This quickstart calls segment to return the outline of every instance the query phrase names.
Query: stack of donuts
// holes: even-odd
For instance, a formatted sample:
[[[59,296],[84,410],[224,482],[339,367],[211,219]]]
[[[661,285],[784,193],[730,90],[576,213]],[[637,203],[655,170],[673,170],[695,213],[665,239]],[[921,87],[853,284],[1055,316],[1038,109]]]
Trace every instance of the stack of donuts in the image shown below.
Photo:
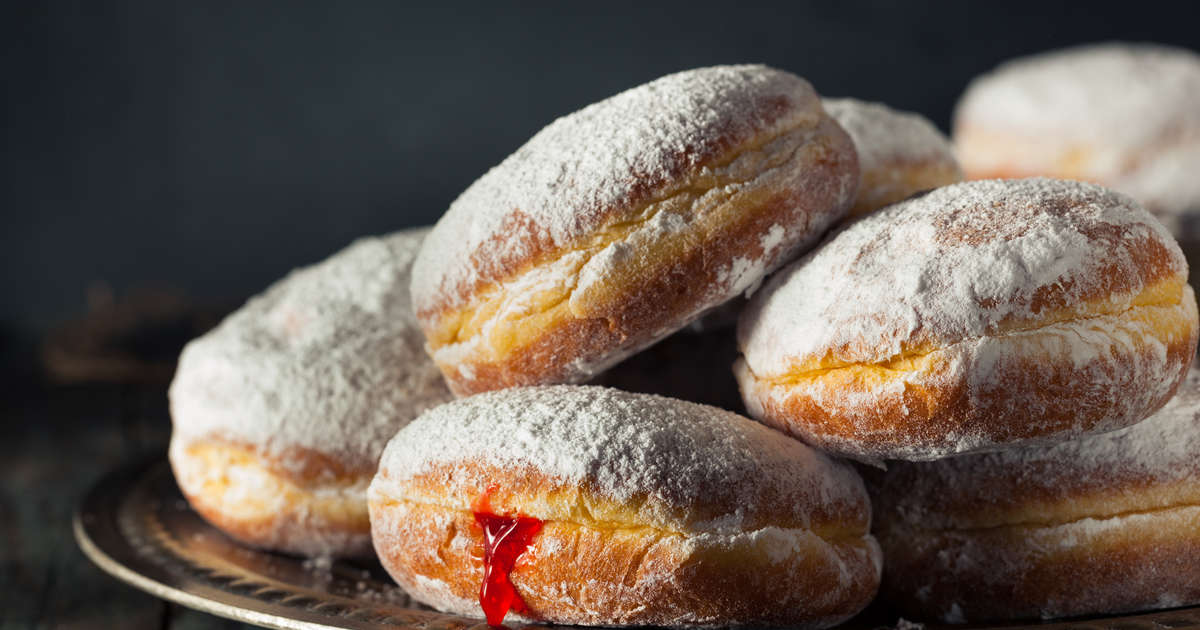
[[[908,617],[953,622],[1016,620],[1120,612],[1200,603],[1200,373],[1188,375],[1199,337],[1197,308],[1182,250],[1166,227],[1136,199],[1092,183],[1040,177],[965,181],[951,141],[918,115],[849,99],[822,99],[806,80],[767,66],[707,67],[666,76],[557,119],[462,193],[433,228],[360,241],[322,263],[293,273],[185,349],[170,395],[175,429],[169,454],[180,487],[197,512],[235,539],[260,548],[304,555],[375,555],[400,586],[425,606],[489,621],[598,625],[830,627],[855,616],[879,594]]]

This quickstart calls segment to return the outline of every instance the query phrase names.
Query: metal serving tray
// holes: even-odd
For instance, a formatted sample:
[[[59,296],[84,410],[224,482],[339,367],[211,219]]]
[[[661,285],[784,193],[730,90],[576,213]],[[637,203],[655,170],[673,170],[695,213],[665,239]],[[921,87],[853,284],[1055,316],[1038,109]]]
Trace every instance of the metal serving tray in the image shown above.
[[[159,457],[120,468],[103,478],[85,497],[74,518],[74,532],[80,548],[98,567],[119,579],[163,599],[226,618],[277,629],[443,630],[486,629],[487,625],[480,620],[441,613],[415,603],[391,581],[378,563],[367,561],[338,561],[323,563],[251,549],[239,545],[208,524],[189,507],[179,491],[166,461]],[[1134,630],[1172,628],[1200,628],[1200,606],[1142,614],[1032,624],[1039,629]],[[914,627],[874,605],[842,628]],[[990,628],[1028,628],[1031,624],[1017,624]],[[941,626],[960,630],[985,626]]]

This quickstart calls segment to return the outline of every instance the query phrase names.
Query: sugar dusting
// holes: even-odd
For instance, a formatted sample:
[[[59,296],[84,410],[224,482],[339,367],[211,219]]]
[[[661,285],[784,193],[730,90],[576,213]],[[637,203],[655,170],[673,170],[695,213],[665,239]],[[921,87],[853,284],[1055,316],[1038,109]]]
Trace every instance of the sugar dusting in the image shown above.
[[[275,456],[297,446],[330,456],[352,471],[371,467],[394,432],[425,409],[451,399],[439,372],[425,354],[423,337],[412,313],[408,289],[410,265],[427,230],[420,229],[360,240],[321,263],[292,272],[224,320],[217,328],[186,346],[169,393],[176,437],[192,439],[213,435],[255,445]],[[282,464],[302,465],[296,458],[283,458]]]
[[[1200,133],[1200,108],[1195,107],[1200,95],[1200,55],[1187,50],[1151,44],[1106,43],[1065,49],[1010,61],[972,81],[959,105],[956,117],[1020,133],[1049,133],[1095,143],[1095,134],[1102,132],[1104,143],[1115,148],[1135,149],[1164,140],[1170,133]]]
[[[823,448],[870,462],[891,458],[927,460],[1023,440],[1053,442],[1088,433],[1116,430],[1138,421],[1162,405],[1182,377],[1182,364],[1150,322],[1121,317],[1148,286],[1163,279],[1186,276],[1187,266],[1178,246],[1162,226],[1131,199],[1092,184],[1039,179],[958,183],[888,207],[847,227],[814,252],[775,276],[750,302],[739,322],[739,345],[745,358],[734,367],[751,415],[780,423],[770,406],[794,394],[856,428],[852,438],[798,418],[784,423],[788,430]],[[792,390],[769,381],[800,371],[860,364],[877,365],[929,349],[938,351],[929,367],[897,368],[883,384],[846,387],[819,378]],[[1070,388],[1079,403],[1073,425],[1064,423],[1055,397],[1029,378],[1030,365],[1071,365]],[[961,412],[946,418],[933,411],[909,411],[910,391],[959,392]],[[928,430],[903,432],[877,424],[881,409],[928,415]],[[1195,318],[1192,294],[1186,289],[1183,301],[1170,307],[1172,317]],[[996,429],[1005,413],[1011,415],[1013,434],[1005,438]],[[1102,307],[1105,313],[1075,311],[1085,306]]]
[[[555,121],[472,185],[451,206],[435,228],[414,267],[413,294],[418,311],[439,304],[459,305],[477,283],[499,280],[536,249],[563,249],[582,241],[617,211],[666,193],[682,174],[694,171],[704,161],[764,133],[774,135],[806,119],[817,120],[821,114],[818,98],[809,84],[792,74],[756,65],[704,68],[670,75],[622,93]]]
[[[1028,514],[1028,496],[1049,502],[1068,501],[1081,494],[1111,491],[1122,493],[1140,488],[1163,486],[1200,479],[1200,369],[1193,366],[1177,395],[1152,417],[1123,429],[1048,446],[1027,447],[956,457],[928,463],[894,463],[888,473],[881,508],[892,518],[898,518],[924,528],[935,529],[980,525],[977,519],[990,518],[978,509],[959,515],[956,508],[966,505],[988,506],[989,514],[1006,506],[1022,506],[1022,513]],[[1036,512],[1034,517],[1051,521],[1052,515]],[[1166,507],[1151,504],[1143,509]]]
[[[1052,592],[1017,589],[1023,610],[1007,610],[1004,614],[1059,616],[1176,606],[1196,602],[1194,563],[1185,551],[1177,556],[1152,550],[1158,545],[1194,549],[1200,506],[1195,505],[1195,486],[1200,474],[1200,370],[1193,366],[1177,396],[1151,417],[1126,429],[1047,446],[1027,447],[920,463],[896,462],[872,484],[878,530],[891,564],[906,569],[919,567],[891,585],[899,593],[911,593],[925,609],[947,621],[964,621],[962,610],[980,611],[1015,606],[1006,600],[990,603],[989,592],[1007,597],[1033,573],[1045,581],[1060,557],[1071,565],[1072,583]],[[1080,557],[1097,566],[1085,571],[1077,567]],[[1137,550],[1154,555],[1153,559],[1131,555]]]
[[[858,152],[860,167],[863,172],[873,171],[897,162],[905,163],[923,160],[937,161],[957,167],[949,139],[936,128],[929,120],[918,114],[896,110],[880,103],[866,102],[849,98],[825,98],[822,103],[825,109],[850,135]]]
[[[457,474],[468,475],[473,470],[536,468],[568,488],[584,485],[601,496],[620,503],[646,496],[646,525],[700,533],[741,532],[765,511],[787,513],[800,523],[809,523],[812,511],[822,512],[831,506],[857,513],[867,508],[860,478],[853,470],[798,442],[731,412],[674,399],[590,386],[545,386],[511,389],[472,396],[429,410],[398,434],[388,446],[370,492],[399,497],[405,481],[436,465],[472,463]],[[722,506],[719,520],[694,520],[713,505]],[[464,509],[475,497],[450,497],[457,507]],[[673,515],[688,514],[682,523]]]
[[[990,156],[981,148],[962,155],[969,170],[983,171],[1017,160],[1031,173],[1049,173],[1056,163],[1069,164],[1083,178],[1103,182],[1142,201],[1153,211],[1172,215],[1200,208],[1200,189],[1194,184],[1200,138],[1200,55],[1188,50],[1151,44],[1105,43],[1060,50],[1011,61],[972,81],[955,111],[955,133],[970,128],[1011,136],[1030,147],[1019,156],[1002,155]]]
[[[598,387],[561,385],[509,389],[472,396],[432,409],[401,431],[388,447],[369,491],[373,508],[372,523],[384,550],[392,548],[386,536],[408,524],[407,507],[430,502],[448,509],[433,511],[434,529],[449,536],[443,544],[457,551],[474,544],[472,534],[449,525],[452,513],[469,508],[474,498],[462,488],[479,488],[494,474],[532,467],[549,478],[532,493],[554,496],[583,487],[590,495],[621,503],[620,519],[602,517],[593,502],[572,499],[570,507],[540,508],[536,501],[524,502],[520,512],[546,521],[601,518],[600,532],[623,529],[668,554],[650,553],[627,571],[619,583],[530,582],[535,598],[555,601],[575,616],[557,621],[590,624],[627,623],[602,602],[613,596],[654,607],[656,599],[690,591],[688,571],[672,568],[684,559],[737,552],[763,567],[764,574],[804,572],[820,589],[798,589],[778,604],[799,609],[830,607],[862,594],[863,580],[879,579],[882,555],[877,543],[867,532],[869,507],[860,477],[848,466],[736,414],[689,402]],[[439,562],[440,552],[429,551],[429,557],[413,561],[414,567],[389,569],[414,598],[442,610],[478,617],[479,607],[443,581],[421,574],[421,562]],[[632,615],[641,623],[688,626],[739,623],[734,619],[705,617],[685,606],[677,609],[679,617],[641,617],[643,610],[623,606],[623,615]],[[572,538],[537,538],[528,552],[534,559],[578,551]],[[415,477],[436,469],[438,476],[411,483]],[[841,534],[825,538],[829,526]],[[437,490],[423,490],[432,480]],[[591,587],[596,596],[580,594]]]
[[[780,272],[752,300],[739,325],[739,342],[751,370],[760,377],[784,375],[793,364],[825,358],[832,364],[882,362],[916,345],[945,346],[992,333],[1003,323],[1035,320],[1047,294],[1065,305],[1080,304],[1084,296],[1111,294],[1114,306],[1129,301],[1147,286],[1146,270],[1136,261],[1147,241],[1163,245],[1170,254],[1170,271],[1185,275],[1187,267],[1181,251],[1163,227],[1131,199],[1098,186],[1039,178],[1020,180],[975,181],[945,187],[891,206],[852,224],[826,241],[819,249]]]

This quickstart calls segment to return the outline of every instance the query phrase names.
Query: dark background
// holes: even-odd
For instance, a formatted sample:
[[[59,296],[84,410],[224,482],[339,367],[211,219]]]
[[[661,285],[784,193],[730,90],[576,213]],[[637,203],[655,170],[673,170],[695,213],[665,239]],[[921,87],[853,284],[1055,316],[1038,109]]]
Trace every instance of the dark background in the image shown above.
[[[201,300],[241,300],[294,267],[324,258],[356,237],[434,221],[458,192],[550,120],[624,89],[680,69],[721,63],[764,62],[807,77],[822,94],[856,96],[923,113],[946,129],[955,100],[971,77],[1013,56],[1100,39],[1149,40],[1200,49],[1193,3],[1097,2],[796,3],[756,4],[726,2],[451,4],[411,7],[399,2],[8,2],[0,15],[4,70],[0,343],[12,348],[85,311],[86,288],[102,282],[120,295],[135,287],[173,287]]]
[[[358,236],[433,222],[460,191],[553,118],[666,73],[716,63],[763,62],[804,75],[825,95],[862,97],[923,113],[947,129],[954,102],[970,78],[1011,57],[1100,39],[1147,40],[1200,49],[1195,3],[1144,2],[740,3],[735,2],[448,4],[412,8],[400,2],[263,1],[0,2],[3,165],[0,169],[0,591],[0,628],[239,629],[243,627],[166,603],[107,577],[82,556],[70,535],[71,511],[104,471],[162,453],[170,428],[165,390],[172,359],[191,328],[132,326],[117,315],[87,314],[89,287],[111,286],[121,303],[138,287],[174,288],[197,305],[233,306],[296,266],[320,260]],[[109,364],[87,365],[90,358],[111,359],[114,350],[135,352],[135,370],[122,375]],[[55,347],[68,349],[66,362],[49,360]]]

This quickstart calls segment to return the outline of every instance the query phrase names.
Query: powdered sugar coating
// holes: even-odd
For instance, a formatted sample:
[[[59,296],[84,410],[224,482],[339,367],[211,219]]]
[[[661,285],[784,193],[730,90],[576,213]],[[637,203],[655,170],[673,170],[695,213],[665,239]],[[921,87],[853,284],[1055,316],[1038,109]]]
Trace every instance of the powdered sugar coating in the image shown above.
[[[1118,310],[1151,283],[1172,275],[1186,276],[1187,265],[1181,251],[1163,227],[1130,198],[1090,184],[1038,178],[1019,180],[976,181],[948,186],[886,208],[855,223],[828,239],[821,247],[776,275],[752,300],[739,323],[739,343],[749,367],[759,377],[781,376],[797,365],[820,360],[826,366],[880,362],[924,346],[940,347],[997,332],[1001,326],[1036,320],[1040,313],[1101,299]],[[1165,260],[1147,268],[1143,249],[1152,247],[1165,252]]]
[[[1090,514],[1097,519],[1136,509],[1146,510],[1170,507],[1155,500],[1138,505],[1127,503],[1129,495],[1147,492],[1147,488],[1171,486],[1180,483],[1200,484],[1200,369],[1194,365],[1175,397],[1156,413],[1141,423],[1116,431],[1087,437],[1050,446],[1028,447],[952,458],[928,463],[895,463],[886,474],[886,481],[877,498],[888,519],[898,519],[924,529],[993,526],[1000,522],[1053,522],[1055,507],[1089,494],[1118,496],[1114,514]],[[1179,499],[1175,494],[1164,494],[1160,500]],[[1017,515],[1003,513],[1014,508],[1021,508]],[[1043,503],[1043,507],[1029,507],[1029,503]]]
[[[826,450],[874,464],[884,459],[930,460],[966,452],[1003,449],[1017,443],[1051,443],[1130,426],[1162,407],[1182,381],[1197,344],[1197,312],[1193,292],[1183,284],[1188,269],[1181,252],[1162,226],[1128,197],[1089,184],[1043,179],[972,182],[949,186],[883,209],[849,226],[775,278],[750,302],[739,323],[739,345],[744,355],[734,370],[750,414]]]
[[[412,287],[416,310],[459,305],[480,285],[504,279],[536,255],[576,246],[603,224],[630,218],[621,215],[637,204],[670,192],[682,176],[710,159],[761,135],[774,136],[804,120],[817,121],[822,114],[818,98],[809,84],[794,75],[758,65],[704,68],[673,74],[622,93],[555,121],[467,189],[452,205],[434,229],[415,264]]]
[[[1011,137],[1021,148],[1019,157],[1005,153],[990,156],[987,149],[963,145],[961,158],[968,171],[987,173],[1003,163],[1022,161],[1024,173],[1073,176],[1101,182],[1138,198],[1153,211],[1171,214],[1200,208],[1200,193],[1194,184],[1194,168],[1179,168],[1180,158],[1195,166],[1195,149],[1200,140],[1200,55],[1188,50],[1152,44],[1133,44],[1112,42],[1065,49],[1010,61],[971,81],[954,114],[956,143],[969,130],[985,130],[998,138]],[[1068,165],[1075,173],[1058,173],[1059,165]]]
[[[1200,505],[1182,505],[1159,510],[1023,527],[936,531],[904,529],[881,534],[889,569],[883,590],[887,599],[910,615],[956,623],[1125,613],[1200,603],[1200,559],[1197,534],[1200,530]]]
[[[358,241],[323,262],[294,271],[225,319],[218,327],[185,347],[169,394],[176,441],[213,437],[247,444],[274,458],[298,447],[328,456],[347,472],[372,471],[383,448],[396,431],[422,411],[451,398],[438,370],[424,352],[424,339],[412,313],[408,289],[410,265],[428,229],[421,228]],[[284,456],[278,465],[302,467],[306,462]]]
[[[1164,139],[1169,133],[1200,128],[1200,108],[1195,107],[1200,95],[1200,55],[1183,49],[1151,44],[1106,43],[1070,48],[1013,60],[972,81],[959,106],[956,117],[1025,133],[1048,132],[1094,142],[1096,132],[1104,132],[1104,143],[1132,150]]]
[[[1112,181],[1112,186],[1142,201],[1171,232],[1183,238],[1195,238],[1200,236],[1200,179],[1194,175],[1200,172],[1200,136],[1193,141],[1166,148],[1144,158],[1139,167]]]
[[[871,171],[899,162],[904,163],[927,160],[956,165],[949,139],[943,134],[926,118],[918,114],[896,110],[880,103],[867,102],[849,98],[824,98],[823,103],[825,109],[851,136],[858,152],[860,167],[863,172]]]
[[[620,504],[645,499],[638,512],[645,521],[633,524],[694,533],[730,534],[781,523],[773,514],[785,515],[781,521],[803,527],[836,513],[862,526],[869,521],[869,509],[860,477],[851,468],[770,429],[728,411],[684,401],[593,386],[540,386],[483,393],[431,409],[399,433],[387,447],[369,494],[400,498],[408,481],[440,466],[453,465],[453,477],[445,481],[450,507],[465,510],[476,497],[455,496],[453,491],[471,471],[516,470],[530,467],[554,479],[553,485],[539,490],[549,493],[560,487],[584,487],[597,496]]]
[[[895,462],[871,484],[878,517],[877,530],[894,574],[888,585],[893,600],[908,609],[950,621],[1027,617],[1045,618],[1172,607],[1200,601],[1200,451],[1200,370],[1193,366],[1177,396],[1149,419],[1125,429],[1050,446],[1020,448],[924,463]]]

